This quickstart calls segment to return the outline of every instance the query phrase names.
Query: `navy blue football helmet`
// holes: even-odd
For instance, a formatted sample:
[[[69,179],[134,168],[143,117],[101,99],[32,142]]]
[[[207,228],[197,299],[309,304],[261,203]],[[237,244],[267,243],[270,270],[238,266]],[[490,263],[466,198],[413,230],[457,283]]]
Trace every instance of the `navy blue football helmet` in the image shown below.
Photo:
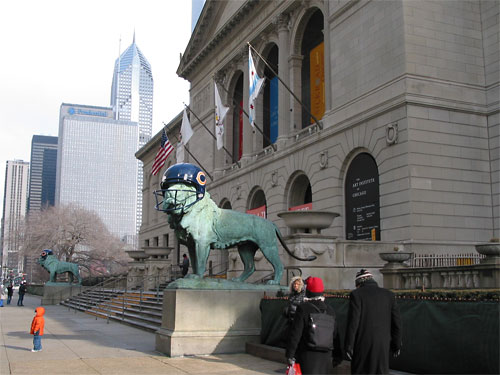
[[[181,210],[182,213],[187,208],[191,206],[203,198],[205,194],[206,174],[198,167],[192,164],[186,163],[179,163],[168,168],[163,175],[159,190],[154,191],[156,202],[155,209],[169,213],[169,212]],[[169,189],[169,187],[176,184],[184,184],[195,189]],[[184,192],[183,198],[180,198],[180,192]],[[169,196],[165,197],[167,193]]]
[[[45,249],[43,250],[42,251],[41,256],[42,258],[46,258],[49,255],[53,255],[53,251],[50,249]]]

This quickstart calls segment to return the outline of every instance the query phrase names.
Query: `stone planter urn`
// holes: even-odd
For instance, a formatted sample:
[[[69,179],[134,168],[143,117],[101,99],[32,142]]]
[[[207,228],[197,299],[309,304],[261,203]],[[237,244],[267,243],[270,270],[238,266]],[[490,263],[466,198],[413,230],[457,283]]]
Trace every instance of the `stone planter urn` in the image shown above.
[[[286,226],[292,229],[292,233],[296,233],[300,230],[304,231],[308,229],[313,234],[320,234],[322,229],[330,227],[334,219],[340,215],[336,212],[322,211],[317,211],[309,210],[307,211],[286,211],[278,213],[278,216],[284,220]]]
[[[500,263],[500,243],[496,242],[489,242],[491,243],[487,243],[475,245],[475,248],[478,253],[486,256],[485,258],[481,260],[481,263]]]
[[[386,268],[402,268],[407,267],[403,262],[407,261],[411,258],[413,254],[412,252],[408,252],[394,251],[395,252],[379,253],[380,258],[388,263],[383,267]]]
[[[173,249],[173,247],[144,247],[143,249],[144,251],[146,256],[155,259],[167,259],[169,255]]]
[[[144,250],[129,250],[127,251],[126,251],[129,256],[130,257],[136,261],[140,262],[148,257],[145,252]]]

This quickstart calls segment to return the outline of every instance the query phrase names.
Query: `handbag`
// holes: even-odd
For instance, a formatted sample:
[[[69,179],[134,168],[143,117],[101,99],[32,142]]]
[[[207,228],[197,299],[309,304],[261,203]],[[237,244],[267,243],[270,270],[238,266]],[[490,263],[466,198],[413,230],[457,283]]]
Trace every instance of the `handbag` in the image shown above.
[[[286,371],[286,375],[302,375],[302,370],[301,372],[300,364],[296,363],[293,364],[288,366]]]

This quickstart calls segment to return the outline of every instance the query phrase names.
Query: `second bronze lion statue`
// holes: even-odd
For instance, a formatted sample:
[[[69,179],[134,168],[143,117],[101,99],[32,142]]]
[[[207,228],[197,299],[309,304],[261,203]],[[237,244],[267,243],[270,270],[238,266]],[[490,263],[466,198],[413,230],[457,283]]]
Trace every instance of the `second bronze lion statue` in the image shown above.
[[[38,260],[38,263],[50,273],[50,282],[56,282],[58,274],[68,273],[69,278],[69,282],[72,283],[76,279],[79,285],[82,281],[79,271],[79,264],[61,261],[54,256],[51,250],[44,250]]]

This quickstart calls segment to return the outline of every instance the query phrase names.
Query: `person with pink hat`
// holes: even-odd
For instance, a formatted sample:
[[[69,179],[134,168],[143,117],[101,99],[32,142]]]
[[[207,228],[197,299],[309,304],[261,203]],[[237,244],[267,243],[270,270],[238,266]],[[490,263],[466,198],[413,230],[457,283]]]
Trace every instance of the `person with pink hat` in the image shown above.
[[[328,374],[332,373],[334,367],[342,361],[342,353],[336,321],[335,311],[325,303],[324,291],[324,287],[322,279],[317,277],[310,277],[306,279],[306,297],[303,303],[299,304],[296,310],[285,354],[289,365],[297,362],[300,366],[302,374]]]

